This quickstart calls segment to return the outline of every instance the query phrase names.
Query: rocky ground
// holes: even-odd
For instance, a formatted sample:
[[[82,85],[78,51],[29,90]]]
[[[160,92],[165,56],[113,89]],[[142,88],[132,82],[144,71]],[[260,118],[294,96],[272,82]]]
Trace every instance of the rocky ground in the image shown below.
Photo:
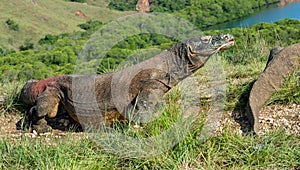
[[[292,104],[290,105],[277,105],[265,106],[260,112],[260,134],[258,135],[263,135],[273,130],[275,130],[281,128],[283,129],[290,134],[295,134],[300,135],[300,105]],[[249,125],[246,116],[241,113],[237,112],[226,112],[223,117],[221,125],[221,130],[225,127],[229,129],[238,130],[242,133],[249,131]]]

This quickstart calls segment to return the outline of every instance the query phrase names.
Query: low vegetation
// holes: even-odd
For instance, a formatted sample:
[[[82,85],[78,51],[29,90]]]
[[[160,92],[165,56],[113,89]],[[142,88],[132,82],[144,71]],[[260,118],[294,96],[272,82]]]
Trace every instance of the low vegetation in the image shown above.
[[[19,30],[19,26],[14,20],[10,19],[9,19],[5,21],[6,24],[10,30],[17,31]]]
[[[197,140],[197,133],[191,133],[180,143],[171,150],[161,155],[145,159],[123,158],[116,155],[106,153],[92,141],[86,137],[74,142],[71,135],[63,139],[58,139],[54,137],[50,137],[51,145],[46,143],[50,142],[42,138],[40,140],[23,137],[21,142],[12,142],[8,140],[0,140],[0,167],[3,169],[290,169],[299,166],[299,138],[289,135],[279,130],[262,137],[244,136],[230,132],[224,132],[222,136],[213,137],[202,143]]]
[[[16,80],[41,79],[56,75],[73,73],[77,58],[84,44],[94,32],[104,24],[96,20],[91,20],[78,26],[86,31],[67,33],[56,35],[47,34],[44,38],[40,39],[37,44],[33,45],[31,41],[27,40],[24,44],[21,52],[12,52],[1,49],[3,55],[0,59],[0,63],[2,66],[0,69],[1,76],[0,81],[4,82]],[[224,54],[226,61],[233,65],[246,65],[255,62],[263,62],[267,61],[268,52],[272,47],[279,46],[286,46],[297,42],[300,38],[300,31],[299,33],[300,22],[296,20],[284,19],[273,24],[263,23],[257,24],[249,28],[237,28],[225,30],[206,31],[204,34],[231,33],[236,37],[236,46],[232,49]],[[147,49],[151,48],[166,49],[177,41],[161,35],[142,34],[127,38],[112,48],[106,55],[102,62],[102,66],[97,69],[99,73],[108,72],[107,67],[114,68],[128,56],[141,49]],[[256,74],[260,73],[257,70]]]

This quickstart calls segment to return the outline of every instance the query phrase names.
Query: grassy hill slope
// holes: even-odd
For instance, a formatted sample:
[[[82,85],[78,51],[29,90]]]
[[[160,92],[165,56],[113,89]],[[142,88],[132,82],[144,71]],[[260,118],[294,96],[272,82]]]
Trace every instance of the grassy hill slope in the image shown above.
[[[26,38],[35,42],[46,34],[57,34],[65,32],[71,32],[80,29],[76,26],[91,19],[95,19],[105,22],[133,12],[123,12],[107,9],[105,0],[89,0],[88,3],[79,3],[69,2],[62,0],[13,0],[15,1],[7,0],[0,0],[0,7],[1,12],[0,19],[0,47],[11,48],[17,48],[25,42]],[[9,19],[15,21],[15,23],[19,25],[19,31],[10,30],[5,22]],[[88,17],[85,19],[80,16],[75,15],[75,10],[80,10]]]

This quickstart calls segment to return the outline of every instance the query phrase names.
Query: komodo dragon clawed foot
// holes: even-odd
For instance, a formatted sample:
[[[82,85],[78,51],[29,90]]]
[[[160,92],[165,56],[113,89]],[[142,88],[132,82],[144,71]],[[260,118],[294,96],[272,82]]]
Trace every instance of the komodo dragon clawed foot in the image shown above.
[[[37,110],[36,111],[36,106],[32,106],[34,107],[31,107],[23,119],[21,119],[17,122],[16,126],[18,130],[24,130],[35,131],[39,134],[42,133],[51,132],[52,130],[51,126],[49,126],[45,118],[39,118],[32,115],[35,115]]]
[[[32,130],[35,130],[38,134],[43,133],[50,132],[52,131],[52,127],[48,125],[46,120],[45,119],[41,119],[37,121],[33,124],[32,125]]]

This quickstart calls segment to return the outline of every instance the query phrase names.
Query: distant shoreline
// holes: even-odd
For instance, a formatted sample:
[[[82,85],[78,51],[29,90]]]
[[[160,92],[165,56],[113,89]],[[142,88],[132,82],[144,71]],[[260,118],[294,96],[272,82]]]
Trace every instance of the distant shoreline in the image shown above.
[[[295,2],[299,2],[300,0],[280,0],[279,6],[282,6],[280,7],[285,6],[287,5]]]

